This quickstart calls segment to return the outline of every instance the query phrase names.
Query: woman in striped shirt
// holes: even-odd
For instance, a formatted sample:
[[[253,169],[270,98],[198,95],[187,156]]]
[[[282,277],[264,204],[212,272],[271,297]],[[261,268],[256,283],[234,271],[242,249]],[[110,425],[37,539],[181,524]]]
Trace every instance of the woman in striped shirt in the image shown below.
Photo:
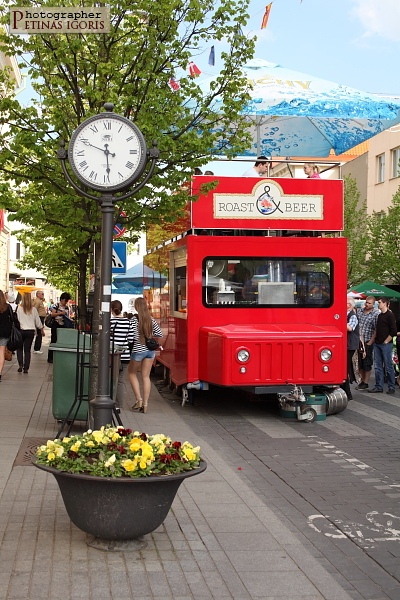
[[[150,374],[155,355],[155,351],[149,350],[146,345],[145,338],[164,337],[158,324],[151,316],[148,309],[146,301],[142,296],[135,300],[134,306],[137,312],[132,320],[134,329],[133,338],[134,339],[132,352],[128,370],[130,381],[135,397],[136,401],[132,408],[133,411],[147,413],[148,402],[151,388],[150,378]],[[143,386],[143,396],[141,396],[139,383],[137,374],[141,370]]]
[[[122,315],[122,303],[118,300],[113,300],[111,304],[110,333],[110,337],[113,348],[114,351],[123,347],[123,351],[121,355],[121,367],[119,373],[116,397],[116,408],[118,412],[123,405],[124,393],[124,365],[129,364],[130,358],[130,345],[133,344],[133,322]]]

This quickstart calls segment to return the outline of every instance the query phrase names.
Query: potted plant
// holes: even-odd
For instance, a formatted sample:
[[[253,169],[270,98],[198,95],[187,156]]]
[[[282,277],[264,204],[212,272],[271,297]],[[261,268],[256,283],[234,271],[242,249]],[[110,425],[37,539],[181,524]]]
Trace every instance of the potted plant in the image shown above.
[[[203,472],[207,465],[200,457],[200,449],[187,442],[174,441],[162,434],[150,435],[122,427],[106,427],[96,431],[89,430],[81,435],[52,440],[37,448],[33,463],[37,467],[55,475],[70,519],[80,529],[96,537],[106,540],[132,540],[155,530],[165,519],[180,485],[184,479]]]

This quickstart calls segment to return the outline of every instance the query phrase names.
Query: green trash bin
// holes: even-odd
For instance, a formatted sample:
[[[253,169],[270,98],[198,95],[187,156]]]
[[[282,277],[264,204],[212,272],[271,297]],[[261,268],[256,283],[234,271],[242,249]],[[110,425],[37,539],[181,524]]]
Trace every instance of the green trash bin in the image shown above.
[[[83,399],[74,420],[86,421],[88,408],[89,365],[91,346],[91,334],[78,332],[77,330],[59,328],[57,332],[57,342],[49,344],[50,349],[54,351],[53,358],[52,412],[55,419],[62,420],[66,418],[77,395],[82,395]],[[110,365],[112,369],[110,374],[113,384],[112,397],[115,401],[120,365],[120,352],[110,353]],[[76,405],[70,416],[72,421],[76,409]]]

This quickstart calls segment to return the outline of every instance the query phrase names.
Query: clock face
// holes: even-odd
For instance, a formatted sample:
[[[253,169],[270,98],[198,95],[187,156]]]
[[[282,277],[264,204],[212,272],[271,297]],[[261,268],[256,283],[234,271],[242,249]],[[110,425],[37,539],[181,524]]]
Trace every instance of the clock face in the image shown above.
[[[111,191],[125,189],[138,178],[143,171],[147,160],[147,150],[145,140],[136,125],[124,117],[110,113],[102,113],[88,119],[79,125],[72,135],[68,150],[69,163],[76,177],[90,188]]]

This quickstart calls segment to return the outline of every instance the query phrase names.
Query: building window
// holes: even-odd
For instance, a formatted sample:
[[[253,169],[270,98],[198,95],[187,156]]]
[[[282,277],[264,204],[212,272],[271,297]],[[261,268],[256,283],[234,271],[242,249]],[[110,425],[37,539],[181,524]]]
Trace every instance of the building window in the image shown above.
[[[391,160],[392,170],[391,177],[395,178],[400,176],[400,147],[398,147],[392,150],[391,151]]]
[[[16,260],[19,260],[21,257],[21,244],[22,243],[18,242],[16,244]]]
[[[385,178],[385,154],[382,154],[377,156],[377,183],[381,183],[384,182]]]

